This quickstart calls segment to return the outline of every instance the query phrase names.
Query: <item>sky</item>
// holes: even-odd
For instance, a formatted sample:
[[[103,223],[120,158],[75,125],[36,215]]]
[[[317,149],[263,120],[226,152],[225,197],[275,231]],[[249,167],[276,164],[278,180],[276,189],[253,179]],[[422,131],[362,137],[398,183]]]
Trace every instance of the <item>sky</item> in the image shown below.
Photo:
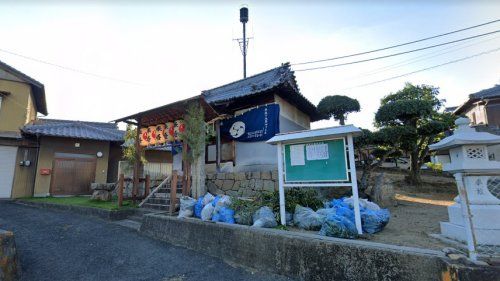
[[[333,57],[377,49],[500,19],[500,2],[490,1],[376,1],[306,1],[209,1],[86,1],[0,1],[0,59],[44,84],[46,90],[49,118],[107,122],[141,111],[200,94],[202,90],[210,89],[242,78],[242,58],[238,43],[233,39],[241,37],[241,24],[239,20],[239,8],[245,3],[249,9],[248,36],[252,37],[249,43],[246,72],[251,75],[276,67],[286,62],[295,63]],[[376,53],[317,64],[293,66],[301,93],[316,105],[326,95],[342,94],[358,99],[361,105],[361,111],[349,115],[346,123],[365,128],[373,128],[373,119],[382,97],[403,88],[406,82],[432,85],[440,88],[440,98],[446,99],[446,106],[455,106],[464,102],[469,94],[491,87],[500,82],[500,33],[414,53],[347,66],[308,71],[297,71],[308,67],[322,66],[373,58],[455,40],[500,29],[500,22],[440,38]],[[361,85],[402,75],[471,56],[472,58],[410,75],[366,86]],[[77,70],[71,71],[11,54],[11,52]],[[312,123],[313,128],[338,125],[333,119]]]

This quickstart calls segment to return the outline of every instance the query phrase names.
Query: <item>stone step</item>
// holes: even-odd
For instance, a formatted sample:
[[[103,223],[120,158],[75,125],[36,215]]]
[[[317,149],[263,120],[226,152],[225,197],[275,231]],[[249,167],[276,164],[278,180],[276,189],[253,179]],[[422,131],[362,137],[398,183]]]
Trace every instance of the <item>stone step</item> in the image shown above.
[[[440,222],[441,234],[446,237],[449,238],[466,243],[466,234],[464,226],[458,225],[448,222]],[[499,246],[500,244],[498,237],[500,237],[500,230],[488,229],[475,229],[474,233],[475,235],[477,244],[494,245]]]
[[[169,210],[170,208],[170,206],[169,205],[161,204],[145,203],[142,205],[147,208],[158,210]]]
[[[470,205],[470,208],[472,217],[472,221],[475,228],[488,229],[500,229],[500,219],[498,219],[500,212],[500,205]],[[464,221],[463,219],[461,205],[456,203],[448,207],[448,213],[450,222],[457,225],[464,226]]]

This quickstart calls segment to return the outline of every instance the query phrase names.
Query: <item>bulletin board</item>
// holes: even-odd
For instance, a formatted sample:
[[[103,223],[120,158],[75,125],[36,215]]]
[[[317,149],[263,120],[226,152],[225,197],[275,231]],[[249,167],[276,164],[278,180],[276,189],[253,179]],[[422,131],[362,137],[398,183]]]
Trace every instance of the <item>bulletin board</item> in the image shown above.
[[[337,138],[328,140],[305,142],[289,144],[284,145],[284,168],[285,183],[304,182],[338,182],[349,181],[346,150],[345,138]]]

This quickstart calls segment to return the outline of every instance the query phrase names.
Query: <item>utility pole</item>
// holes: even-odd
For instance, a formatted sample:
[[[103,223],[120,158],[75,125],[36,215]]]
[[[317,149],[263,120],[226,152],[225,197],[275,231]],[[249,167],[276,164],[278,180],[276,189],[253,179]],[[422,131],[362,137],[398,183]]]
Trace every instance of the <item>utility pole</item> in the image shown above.
[[[241,41],[239,39],[238,41],[240,44],[242,50],[243,58],[243,78],[246,78],[246,64],[247,44],[246,31],[246,24],[248,21],[248,8],[243,6],[240,10],[240,22],[242,23],[243,27],[243,37]]]

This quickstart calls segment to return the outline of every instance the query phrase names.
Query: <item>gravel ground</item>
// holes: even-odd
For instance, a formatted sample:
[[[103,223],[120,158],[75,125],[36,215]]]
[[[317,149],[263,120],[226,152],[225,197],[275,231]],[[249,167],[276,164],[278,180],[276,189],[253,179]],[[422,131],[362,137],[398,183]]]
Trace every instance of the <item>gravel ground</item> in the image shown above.
[[[220,259],[151,239],[132,230],[106,221],[65,212],[34,208],[0,201],[0,228],[14,231],[22,268],[22,280],[150,280],[169,281],[198,280],[291,280],[285,277],[269,274],[252,272],[248,270],[226,264]]]

